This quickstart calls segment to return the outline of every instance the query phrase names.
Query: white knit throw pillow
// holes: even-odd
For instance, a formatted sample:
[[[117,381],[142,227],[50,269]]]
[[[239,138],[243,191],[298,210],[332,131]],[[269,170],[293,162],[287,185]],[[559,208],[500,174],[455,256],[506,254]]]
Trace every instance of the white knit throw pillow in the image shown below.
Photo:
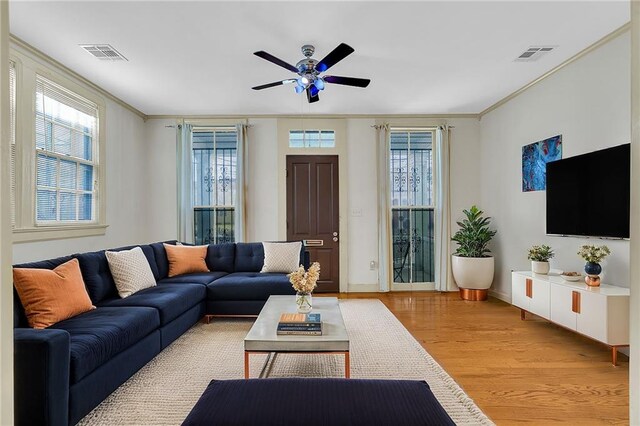
[[[140,247],[136,247],[130,250],[116,251],[105,251],[111,273],[114,279],[119,294],[121,298],[125,298],[145,288],[156,286],[156,282],[153,273],[146,257]]]
[[[267,272],[280,273],[291,273],[298,269],[300,260],[300,254],[302,243],[298,241],[299,242],[281,243],[277,243],[263,242],[265,259],[263,267],[261,271],[263,273]]]

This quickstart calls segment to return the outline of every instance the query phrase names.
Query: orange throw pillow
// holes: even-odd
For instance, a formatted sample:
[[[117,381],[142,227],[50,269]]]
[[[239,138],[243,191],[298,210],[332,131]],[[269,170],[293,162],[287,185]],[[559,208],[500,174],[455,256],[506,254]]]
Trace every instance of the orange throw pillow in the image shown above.
[[[95,309],[87,293],[80,269],[78,259],[73,259],[51,270],[31,268],[13,268],[14,285],[24,308],[29,325],[33,328],[42,329],[61,321],[91,310]]]
[[[205,260],[207,253],[208,245],[196,246],[176,245],[166,244],[165,242],[164,246],[166,251],[169,264],[169,269],[168,276],[171,277],[188,273],[205,272],[209,272],[209,270]]]

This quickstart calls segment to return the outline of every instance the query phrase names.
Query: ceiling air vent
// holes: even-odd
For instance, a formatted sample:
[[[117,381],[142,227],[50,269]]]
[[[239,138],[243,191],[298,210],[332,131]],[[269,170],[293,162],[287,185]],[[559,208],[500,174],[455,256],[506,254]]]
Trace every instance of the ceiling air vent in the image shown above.
[[[517,62],[530,62],[538,60],[542,56],[555,49],[558,46],[531,46],[525,51],[517,58],[514,60]]]
[[[125,57],[109,44],[81,44],[80,46],[93,56],[100,60],[111,61],[129,61]]]

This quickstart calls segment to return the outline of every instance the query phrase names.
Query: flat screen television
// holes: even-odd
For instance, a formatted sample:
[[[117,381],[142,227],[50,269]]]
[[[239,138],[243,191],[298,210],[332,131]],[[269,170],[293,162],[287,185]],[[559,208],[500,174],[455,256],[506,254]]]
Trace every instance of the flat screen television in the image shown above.
[[[629,238],[630,208],[630,143],[614,147],[547,163],[546,168],[546,234],[577,236],[586,236],[616,238]]]

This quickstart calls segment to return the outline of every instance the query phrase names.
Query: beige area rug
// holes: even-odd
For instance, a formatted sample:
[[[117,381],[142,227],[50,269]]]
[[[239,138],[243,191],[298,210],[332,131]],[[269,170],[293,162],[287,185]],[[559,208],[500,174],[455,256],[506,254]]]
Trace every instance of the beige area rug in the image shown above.
[[[216,319],[210,324],[199,323],[178,339],[132,377],[83,419],[80,425],[178,425],[184,420],[212,379],[243,379],[243,340],[253,323],[251,319]],[[340,305],[350,338],[351,378],[406,379],[426,380],[437,398],[457,425],[489,425],[493,424],[454,381],[418,343],[387,308],[379,300],[341,300]],[[279,354],[267,368],[269,377],[344,377],[344,355],[311,355]],[[251,355],[251,377],[257,377],[261,372],[267,355]]]

